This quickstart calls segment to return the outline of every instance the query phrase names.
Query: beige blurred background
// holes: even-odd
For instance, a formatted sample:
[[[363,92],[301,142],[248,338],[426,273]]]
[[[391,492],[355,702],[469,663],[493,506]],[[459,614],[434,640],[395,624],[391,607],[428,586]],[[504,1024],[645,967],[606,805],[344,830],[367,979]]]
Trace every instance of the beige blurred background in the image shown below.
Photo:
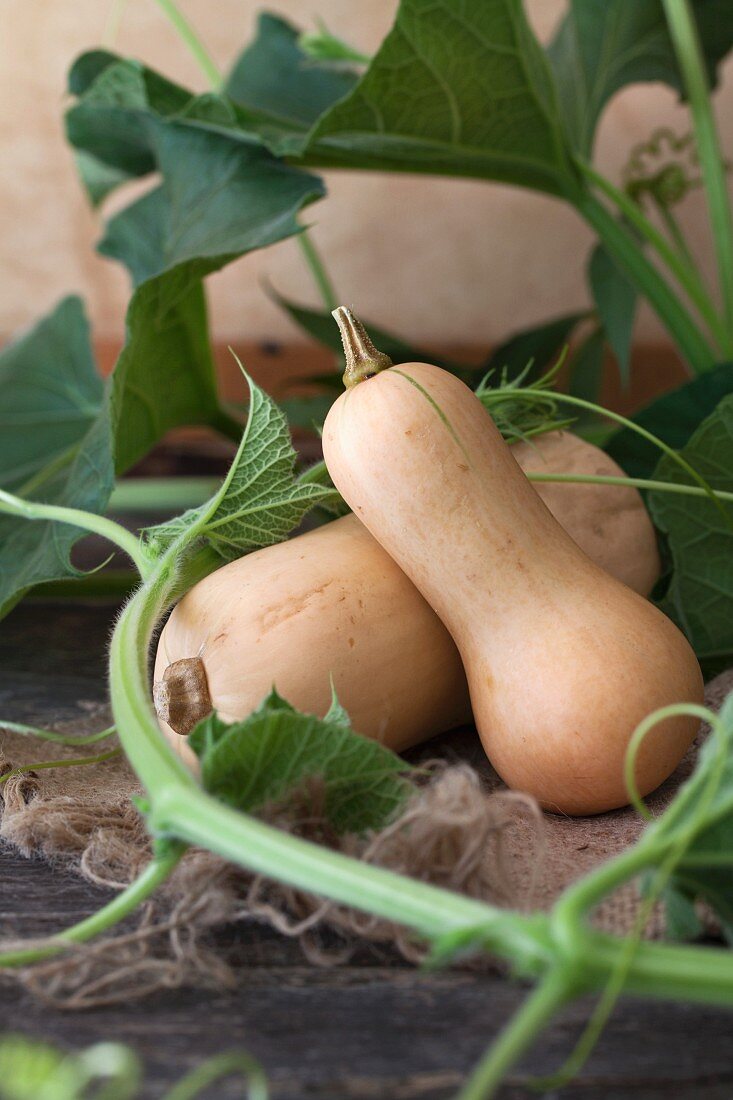
[[[308,210],[315,240],[326,260],[340,296],[369,317],[413,340],[489,346],[515,329],[587,303],[583,272],[591,235],[571,209],[556,201],[519,190],[478,182],[327,172],[328,198]],[[86,299],[97,338],[114,341],[121,336],[129,285],[121,269],[92,252],[101,226],[84,201],[63,136],[62,119],[66,70],[77,53],[100,44],[109,28],[113,0],[0,0],[0,132],[3,154],[0,169],[0,250],[3,278],[0,306],[0,339],[30,323],[64,294],[75,290]],[[260,286],[265,277],[286,295],[314,304],[318,301],[295,241],[244,258],[210,280],[214,333],[219,340],[298,340],[297,331],[267,299]],[[630,147],[662,123],[686,131],[686,112],[663,86],[642,86],[621,92],[603,118],[596,155],[603,170],[617,180]],[[112,47],[140,59],[193,88],[204,89],[203,78],[154,0],[128,0]],[[270,7],[306,28],[319,16],[355,45],[373,52],[389,26],[398,0],[271,0]],[[224,69],[252,35],[257,11],[264,5],[253,0],[180,0],[181,6]],[[711,275],[714,267],[702,196],[696,193],[685,201],[680,218]],[[716,103],[726,155],[733,160],[733,64],[727,63]],[[529,15],[541,36],[547,37],[564,8],[563,0],[529,0]],[[636,342],[662,343],[665,336],[650,311],[641,310]]]

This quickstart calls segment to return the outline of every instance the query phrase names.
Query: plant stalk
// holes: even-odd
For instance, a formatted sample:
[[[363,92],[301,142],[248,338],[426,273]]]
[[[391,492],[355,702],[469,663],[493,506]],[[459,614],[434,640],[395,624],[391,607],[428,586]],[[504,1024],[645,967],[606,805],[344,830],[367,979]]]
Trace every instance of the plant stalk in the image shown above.
[[[714,245],[717,257],[724,314],[729,340],[733,338],[733,218],[727,191],[725,166],[720,146],[713,112],[710,93],[697,26],[689,0],[663,0],[669,30],[683,77],[692,115],[698,156],[706,195]]]
[[[170,21],[196,61],[199,67],[213,89],[218,90],[222,82],[222,78],[218,68],[202,41],[177,5],[173,0],[155,0],[158,5]]]
[[[25,500],[0,489],[0,513],[19,516],[29,520],[54,521],[69,524],[91,533],[97,534],[110,541],[124,551],[131,558],[143,579],[150,573],[151,565],[138,538],[119,524],[102,516],[78,509]]]
[[[628,195],[583,161],[579,161],[579,166],[586,176],[607,198],[613,202],[628,221],[656,251],[699,312],[724,354],[733,354],[733,339],[719,316],[700,275],[688,254],[682,254],[672,247],[663,235],[644,214],[638,204]],[[614,221],[622,234],[623,229]],[[686,251],[686,246],[682,240],[682,248]],[[632,240],[640,256],[641,252]],[[681,309],[679,302],[677,308]]]
[[[138,878],[121,892],[111,901],[89,917],[53,937],[45,944],[0,954],[0,967],[20,967],[30,965],[55,956],[72,946],[86,942],[109,929],[129,915],[167,879],[184,854],[185,846],[178,843],[169,843],[148,865]]]
[[[108,506],[110,512],[178,512],[200,505],[210,498],[220,487],[222,478],[194,477],[169,477],[165,478],[124,478],[118,481],[112,493]],[[241,437],[241,425],[239,431]]]
[[[296,236],[303,255],[319,293],[324,308],[329,312],[335,310],[339,303],[333,284],[320,255],[307,228],[304,227],[303,231]]]
[[[608,250],[633,284],[647,299],[675,341],[683,357],[694,373],[701,373],[715,365],[717,357],[712,346],[659,271],[649,262],[637,243],[605,207],[589,191],[580,193],[574,201],[579,212],[598,234]]]
[[[675,482],[667,482],[623,476],[547,473],[529,471],[524,474],[530,481],[537,482],[592,484],[626,487],[632,487],[645,490],[709,498],[708,491],[698,486],[693,486]],[[712,490],[718,500],[733,502],[733,491]]]
[[[479,1063],[466,1084],[455,1100],[489,1100],[494,1096],[509,1069],[515,1064],[537,1035],[557,1011],[570,998],[572,985],[565,970],[559,967],[548,972],[532,991]]]

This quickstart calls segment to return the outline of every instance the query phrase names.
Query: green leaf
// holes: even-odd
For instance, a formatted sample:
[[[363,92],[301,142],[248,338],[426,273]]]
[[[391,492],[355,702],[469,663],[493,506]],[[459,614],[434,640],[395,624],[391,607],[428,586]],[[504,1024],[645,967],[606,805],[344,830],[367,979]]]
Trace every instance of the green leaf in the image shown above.
[[[299,31],[284,19],[269,13],[261,13],[258,20],[256,37],[238,59],[226,82],[224,92],[250,112],[250,124],[267,138],[274,151],[287,152],[289,146],[302,144],[310,128],[324,112],[348,93],[358,80],[357,74],[347,69],[336,70],[330,65],[319,64],[303,50],[299,43]]]
[[[529,377],[534,379],[546,372],[570,337],[575,327],[587,317],[587,311],[567,314],[515,334],[495,349],[482,368],[489,371],[505,372],[508,378],[516,378],[526,370],[528,364],[532,364]]]
[[[666,535],[673,566],[672,581],[660,606],[682,626],[705,670],[712,673],[733,663],[733,503],[722,504],[722,513],[708,498],[655,492],[649,495],[650,510],[657,527]],[[733,398],[732,394],[722,400],[713,414],[699,426],[680,453],[713,489],[733,492]],[[655,480],[694,483],[672,459],[665,455],[653,474]]]
[[[319,432],[327,414],[336,397],[336,393],[294,396],[280,400],[279,405],[286,417],[291,428],[298,428],[308,431]]]
[[[95,208],[99,207],[110,194],[123,184],[134,178],[128,172],[109,166],[94,156],[82,150],[76,153],[75,158],[76,168],[91,205]]]
[[[89,329],[81,299],[69,296],[24,335],[0,350],[0,487],[22,494],[52,465],[71,455],[98,416],[102,402],[103,384],[96,371],[91,347]]]
[[[185,122],[151,122],[149,126],[157,165],[165,182],[111,220],[98,251],[119,260],[129,268],[136,286],[166,271],[175,271],[174,289],[217,270],[244,253],[267,246],[301,231],[295,216],[301,208],[323,195],[323,184],[314,176],[290,167],[274,157],[263,146],[243,143],[223,134],[198,129]]]
[[[363,77],[346,99],[332,107],[313,128],[305,154],[310,163],[483,178],[528,187],[558,195],[567,195],[576,189],[576,175],[567,156],[553,80],[545,58],[526,21],[521,0],[487,0],[469,5],[463,0],[401,0],[394,25]]]
[[[729,940],[733,943],[733,694],[729,694],[720,711],[718,727],[701,748],[694,773],[681,789],[666,812],[647,827],[641,842],[644,847],[661,850],[677,850],[680,854],[672,880],[666,890],[668,909],[673,921],[673,930],[680,934],[694,932],[689,904],[698,899],[706,901],[714,910]]]
[[[634,422],[676,449],[683,447],[703,420],[712,413],[723,397],[733,392],[733,364],[722,364],[655,400],[631,418]],[[604,449],[619,463],[627,474],[633,477],[650,478],[661,454],[659,448],[644,439],[633,430],[624,428],[614,434]]]
[[[34,522],[3,515],[0,519],[0,617],[4,616],[34,585],[84,574],[72,565],[70,555],[72,548],[82,535],[78,528],[54,522]],[[105,401],[97,418],[69,454],[70,460],[49,473],[34,492],[26,494],[28,498],[98,513],[104,512],[114,484],[109,407],[109,402]]]
[[[87,323],[80,299],[69,297],[25,335],[0,352],[0,424],[0,480],[4,488],[33,499],[102,513],[113,488],[109,402],[94,367]],[[4,616],[35,584],[82,575],[70,562],[70,551],[81,535],[78,528],[51,522],[31,523],[24,519],[0,516],[0,617]]]
[[[200,758],[203,787],[236,809],[252,813],[274,803],[283,804],[302,796],[308,781],[316,781],[325,819],[338,833],[360,833],[386,825],[401,808],[411,788],[403,776],[407,769],[405,762],[383,746],[352,731],[342,708],[335,699],[325,719],[299,713],[274,691],[256,711],[243,721],[228,725],[214,713],[200,722],[189,737],[189,743]]]
[[[572,360],[568,391],[573,395],[592,402],[598,402],[602,380],[605,346],[605,332],[601,329],[595,329],[583,342]]]
[[[133,294],[126,317],[126,341],[112,376],[113,433],[116,471],[122,474],[138,460],[169,430],[182,424],[217,424],[220,415],[216,390],[214,361],[208,338],[204,292],[200,281],[178,284],[175,272],[146,282]]]
[[[592,252],[588,269],[588,278],[592,294],[608,341],[616,357],[623,386],[628,385],[631,342],[638,293],[603,245],[598,245]]]
[[[323,20],[318,20],[318,30],[314,32],[306,32],[301,34],[298,39],[298,43],[308,58],[335,66],[345,66],[349,67],[366,65],[372,59],[332,33]]]
[[[333,497],[335,492],[319,485],[296,479],[294,473],[296,456],[291,444],[286,419],[275,403],[246,375],[250,393],[249,413],[238,451],[227,476],[218,492],[207,504],[148,531],[148,539],[155,552],[160,552],[188,529],[203,538],[228,562],[252,550],[282,541],[312,507]]]
[[[566,127],[578,151],[586,157],[591,153],[597,122],[605,106],[614,94],[627,85],[640,82],[664,82],[683,95],[684,83],[669,34],[661,0],[571,0],[570,7],[547,52],[554,74]],[[715,86],[717,66],[733,45],[733,12],[727,0],[692,0],[711,83]]]

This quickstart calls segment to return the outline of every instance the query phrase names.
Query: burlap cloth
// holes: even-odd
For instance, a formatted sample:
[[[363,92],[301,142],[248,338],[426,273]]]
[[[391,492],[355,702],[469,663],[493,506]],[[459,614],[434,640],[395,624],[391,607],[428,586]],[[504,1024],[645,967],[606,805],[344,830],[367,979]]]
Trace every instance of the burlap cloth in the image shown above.
[[[362,838],[332,836],[322,820],[317,783],[308,785],[295,805],[269,808],[263,816],[276,825],[358,857],[431,882],[522,911],[548,908],[567,885],[635,842],[644,825],[631,808],[587,818],[566,818],[542,813],[529,798],[507,792],[486,761],[474,731],[459,731],[428,744],[412,760],[428,767],[403,815],[383,832]],[[208,941],[212,927],[239,922],[264,922],[299,940],[309,959],[330,965],[348,958],[358,942],[387,945],[411,959],[420,959],[421,948],[403,929],[249,874],[204,851],[191,850],[152,901],[110,938],[15,974],[36,993],[67,1007],[85,1007],[184,983],[231,984],[237,976]],[[125,760],[117,759],[99,765],[39,772],[36,777],[14,777],[0,787],[4,803],[0,832],[3,842],[26,856],[37,855],[97,884],[120,890],[142,870],[152,854],[145,826],[130,799],[140,788]],[[78,753],[0,730],[0,773],[20,764]],[[620,889],[600,907],[593,919],[601,928],[620,935],[632,927],[640,908],[635,884]],[[694,766],[697,750],[708,731],[704,729],[674,775],[647,802],[654,815],[661,813]],[[707,704],[716,711],[733,685],[733,669],[708,684]],[[58,724],[59,731],[81,733],[104,727],[109,715],[87,711],[77,723]],[[659,905],[647,922],[645,935],[656,938],[664,933],[664,912]],[[5,940],[0,949],[18,945]]]

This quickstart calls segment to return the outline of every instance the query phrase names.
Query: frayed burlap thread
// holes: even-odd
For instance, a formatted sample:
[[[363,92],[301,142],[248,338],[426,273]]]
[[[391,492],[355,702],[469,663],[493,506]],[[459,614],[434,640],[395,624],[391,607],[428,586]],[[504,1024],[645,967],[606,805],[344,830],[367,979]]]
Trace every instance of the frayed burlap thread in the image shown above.
[[[645,825],[631,808],[591,818],[570,819],[542,813],[532,799],[505,790],[485,759],[475,734],[468,731],[442,739],[440,761],[417,756],[420,767],[414,792],[399,818],[383,829],[363,837],[337,837],[324,820],[322,788],[310,781],[287,806],[269,806],[260,816],[274,826],[378,866],[500,905],[522,910],[547,909],[568,884],[635,842]],[[323,966],[346,961],[358,943],[368,941],[377,949],[396,949],[411,962],[420,960],[425,947],[401,927],[236,868],[210,853],[193,848],[150,902],[111,936],[15,974],[31,992],[55,1004],[77,1009],[119,1001],[183,983],[224,986],[236,980],[224,957],[211,946],[211,929],[233,923],[262,922],[298,940],[307,958]],[[102,765],[14,775],[0,787],[4,804],[0,837],[17,851],[66,867],[96,885],[121,890],[139,874],[152,855],[144,822],[130,799],[139,789],[125,760],[112,760]],[[594,916],[597,926],[620,935],[633,928],[641,910],[638,890],[631,884],[607,899]],[[0,733],[0,775],[38,758],[38,744]],[[653,815],[661,813],[692,770],[703,733],[673,776],[647,801]],[[733,685],[733,670],[709,684],[706,702],[716,710]],[[645,936],[663,934],[663,911],[657,906],[646,923]]]

